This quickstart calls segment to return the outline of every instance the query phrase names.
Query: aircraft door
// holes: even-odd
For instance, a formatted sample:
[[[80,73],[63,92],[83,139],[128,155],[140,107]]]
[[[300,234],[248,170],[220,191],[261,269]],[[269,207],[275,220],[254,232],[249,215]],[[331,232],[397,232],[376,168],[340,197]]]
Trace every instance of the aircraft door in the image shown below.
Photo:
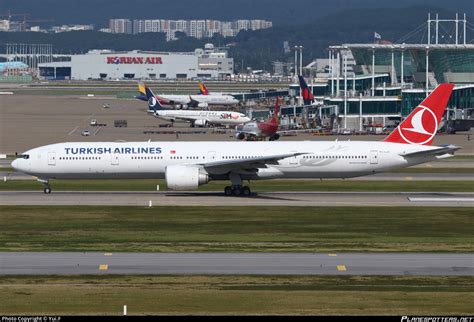
[[[207,155],[207,160],[210,161],[215,161],[216,159],[216,152],[214,151],[209,151]]]
[[[119,155],[118,153],[115,153],[111,154],[111,165],[119,165]]]
[[[48,155],[48,165],[56,165],[56,156],[55,152],[49,152]]]
[[[378,152],[377,150],[374,150],[370,151],[370,164],[378,164]]]

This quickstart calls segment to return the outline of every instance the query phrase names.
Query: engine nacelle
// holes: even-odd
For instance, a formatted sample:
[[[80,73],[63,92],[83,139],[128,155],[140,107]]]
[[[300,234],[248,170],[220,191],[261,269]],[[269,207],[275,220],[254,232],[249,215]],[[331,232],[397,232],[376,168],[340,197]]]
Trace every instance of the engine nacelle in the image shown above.
[[[203,169],[194,166],[178,165],[167,166],[165,173],[167,188],[171,190],[196,190],[199,186],[208,182],[209,180],[208,175]]]
[[[203,119],[198,119],[194,121],[194,126],[203,127],[207,126],[207,120]]]
[[[209,104],[208,106],[208,103],[202,102],[200,103],[199,104],[198,102],[197,107],[202,108],[208,108]]]
[[[245,138],[245,134],[242,132],[238,133],[236,133],[236,138],[239,140],[244,140]]]
[[[272,135],[269,139],[271,141],[275,141],[279,139],[280,137],[280,135],[276,133]]]

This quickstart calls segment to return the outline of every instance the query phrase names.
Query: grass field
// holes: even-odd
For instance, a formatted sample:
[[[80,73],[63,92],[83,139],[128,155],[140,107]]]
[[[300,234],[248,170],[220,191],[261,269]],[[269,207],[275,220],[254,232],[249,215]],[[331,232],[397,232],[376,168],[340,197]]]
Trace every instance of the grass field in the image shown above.
[[[430,174],[451,173],[457,173],[474,174],[474,168],[405,168],[403,169],[398,170],[394,171],[390,171],[393,173],[424,173]]]
[[[0,251],[75,251],[148,252],[185,252],[225,251],[248,252],[260,251],[307,252],[474,252],[474,214],[471,208],[425,207],[248,207],[244,210],[240,207],[152,207],[62,206],[0,206]]]
[[[381,191],[392,192],[444,192],[448,191],[453,192],[474,192],[474,185],[473,181],[456,181],[452,180],[430,181],[373,181],[351,180],[266,180],[262,181],[253,181],[249,184],[253,192],[288,191],[323,191],[346,192],[362,191],[369,192]],[[50,180],[51,187],[55,191],[156,191],[156,186],[159,185],[161,190],[166,189],[165,180],[160,180],[145,179],[143,180]],[[34,180],[20,180],[14,181],[0,182],[0,191],[17,190],[23,191],[30,190],[42,190],[43,186],[38,182]],[[222,191],[229,182],[223,181],[209,183],[200,187],[198,191]]]
[[[389,172],[396,173],[427,173],[431,174],[454,173],[459,173],[474,174],[474,167],[472,168],[451,168],[448,167],[444,168],[404,168],[399,170],[391,171]],[[0,166],[0,171],[9,172],[13,172],[16,170],[15,169],[9,166],[4,167]]]
[[[439,315],[472,315],[474,311],[472,304],[474,300],[474,279],[470,277],[457,277],[375,276],[371,277],[353,276],[168,276],[65,276],[27,277],[0,277],[0,315],[122,315],[123,305],[127,305],[128,315],[157,315],[161,314],[186,315],[210,314],[221,315],[259,315],[263,314],[280,315]]]

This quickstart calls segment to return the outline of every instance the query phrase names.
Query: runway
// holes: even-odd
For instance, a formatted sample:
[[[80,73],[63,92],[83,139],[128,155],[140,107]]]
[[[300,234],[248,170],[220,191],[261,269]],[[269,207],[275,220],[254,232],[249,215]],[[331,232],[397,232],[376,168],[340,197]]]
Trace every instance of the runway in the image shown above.
[[[444,206],[451,206],[474,207],[474,193],[411,193],[389,192],[269,192],[254,194],[249,197],[227,197],[221,192],[112,192],[94,191],[86,192],[58,191],[47,195],[40,191],[0,191],[0,205],[73,205],[106,206],[164,206],[290,206],[431,206],[435,205]]]
[[[381,173],[373,175],[354,178],[348,180],[363,181],[432,181],[474,181],[474,175],[470,173],[408,173],[410,172],[405,173],[399,172],[401,173]],[[26,180],[36,180],[35,177],[19,172],[12,172],[0,171],[0,179],[9,181]]]
[[[170,274],[261,275],[441,275],[474,276],[474,254],[379,253],[350,253],[334,254],[312,253],[112,253],[0,253],[0,275],[88,274]]]
[[[269,192],[254,194],[249,197],[227,197],[221,192],[113,192],[93,191],[85,192],[57,191],[47,195],[40,191],[0,191],[0,205],[73,205],[106,206],[206,206],[431,206],[435,205],[444,206],[451,206],[474,207],[474,193],[411,193],[389,192]]]

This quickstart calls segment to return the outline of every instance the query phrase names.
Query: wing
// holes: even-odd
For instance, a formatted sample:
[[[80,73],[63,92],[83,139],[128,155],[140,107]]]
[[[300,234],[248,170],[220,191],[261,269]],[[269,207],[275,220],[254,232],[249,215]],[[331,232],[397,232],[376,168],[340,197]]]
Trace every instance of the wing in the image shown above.
[[[198,107],[199,103],[200,102],[194,99],[190,96],[189,95],[190,102],[189,100],[188,106],[191,107],[195,108]]]
[[[301,152],[303,153],[296,153],[280,154],[270,155],[259,157],[238,159],[224,160],[215,161],[198,164],[202,166],[210,173],[217,172],[222,172],[223,170],[232,171],[237,171],[241,170],[245,171],[254,170],[254,171],[260,168],[265,168],[269,165],[277,165],[278,161],[282,160],[286,158],[295,157],[299,155],[309,154],[308,153]]]
[[[460,149],[460,147],[452,145],[447,145],[443,146],[439,146],[431,149],[420,151],[410,152],[406,152],[400,153],[401,156],[406,157],[412,157],[433,156],[441,156],[447,154],[452,154],[456,151]]]

